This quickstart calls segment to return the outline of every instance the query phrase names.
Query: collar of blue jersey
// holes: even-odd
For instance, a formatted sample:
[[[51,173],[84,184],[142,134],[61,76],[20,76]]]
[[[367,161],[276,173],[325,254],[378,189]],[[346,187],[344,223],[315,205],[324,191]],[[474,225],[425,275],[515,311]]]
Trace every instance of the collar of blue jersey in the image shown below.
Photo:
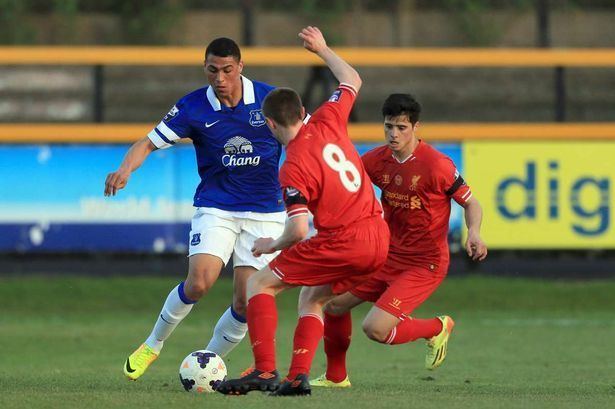
[[[241,77],[243,88],[243,92],[242,97],[244,105],[253,104],[255,101],[255,97],[254,86],[251,80],[246,77],[242,76]],[[222,105],[216,95],[214,90],[212,86],[207,87],[207,98],[214,111],[219,111],[222,109]]]

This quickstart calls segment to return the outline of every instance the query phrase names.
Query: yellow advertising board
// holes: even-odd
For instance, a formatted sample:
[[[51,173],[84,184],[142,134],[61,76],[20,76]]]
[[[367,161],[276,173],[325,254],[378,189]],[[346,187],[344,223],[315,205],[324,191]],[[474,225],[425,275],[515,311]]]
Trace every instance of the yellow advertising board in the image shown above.
[[[477,141],[463,143],[463,173],[475,196],[481,202],[484,212],[483,237],[490,248],[547,249],[596,249],[615,248],[615,232],[613,226],[612,186],[615,181],[615,142],[483,142]]]

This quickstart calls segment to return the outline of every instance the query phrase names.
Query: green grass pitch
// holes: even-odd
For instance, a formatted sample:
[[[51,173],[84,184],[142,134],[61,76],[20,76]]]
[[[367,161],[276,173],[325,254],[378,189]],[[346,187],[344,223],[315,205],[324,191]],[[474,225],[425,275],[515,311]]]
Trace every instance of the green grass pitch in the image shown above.
[[[271,398],[256,392],[244,397],[190,394],[183,391],[177,376],[180,361],[191,351],[203,348],[210,336],[215,321],[230,301],[231,280],[220,280],[209,295],[201,301],[168,341],[159,359],[139,381],[130,383],[122,375],[122,365],[127,355],[142,342],[147,335],[168,292],[181,278],[108,278],[27,276],[0,278],[0,407],[5,408],[312,408],[584,408],[615,407],[615,361],[612,350],[615,337],[615,280],[600,280],[584,282],[478,277],[449,278],[431,299],[415,313],[418,318],[446,312],[454,317],[457,324],[449,345],[449,354],[443,366],[434,372],[423,370],[424,342],[392,347],[371,342],[361,333],[360,322],[368,308],[355,309],[353,342],[349,355],[349,367],[353,388],[346,390],[313,389],[312,397],[290,398]],[[297,291],[292,291],[279,298],[278,360],[281,373],[287,369],[296,314]],[[243,342],[226,360],[231,376],[235,376],[252,362],[248,342]],[[318,352],[311,375],[318,376],[324,369],[324,353]]]

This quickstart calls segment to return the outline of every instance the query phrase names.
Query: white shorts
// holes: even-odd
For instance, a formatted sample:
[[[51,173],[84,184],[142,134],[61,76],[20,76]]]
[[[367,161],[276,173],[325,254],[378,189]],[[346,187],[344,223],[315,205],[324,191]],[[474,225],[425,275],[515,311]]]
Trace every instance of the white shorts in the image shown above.
[[[191,229],[189,239],[189,256],[197,254],[209,254],[219,257],[226,265],[233,253],[233,266],[249,266],[260,269],[267,265],[278,253],[263,255],[255,258],[250,251],[256,238],[265,237],[277,238],[281,236],[284,229],[285,212],[268,214],[245,212],[233,212],[207,208],[197,208],[191,223]]]

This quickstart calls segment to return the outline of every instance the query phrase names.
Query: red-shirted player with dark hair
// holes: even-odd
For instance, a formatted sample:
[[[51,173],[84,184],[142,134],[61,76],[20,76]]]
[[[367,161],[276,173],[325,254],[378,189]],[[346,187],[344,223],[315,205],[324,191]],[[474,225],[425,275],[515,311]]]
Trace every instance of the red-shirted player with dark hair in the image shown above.
[[[434,369],[442,363],[446,355],[448,339],[455,323],[449,316],[421,319],[410,317],[411,313],[433,293],[446,276],[449,264],[449,253],[447,237],[452,199],[464,207],[468,234],[466,249],[472,260],[484,260],[488,251],[480,236],[482,213],[480,205],[450,159],[416,136],[421,105],[409,94],[392,94],[385,101],[382,110],[387,145],[376,148],[363,155],[362,160],[371,179],[382,191],[382,203],[391,234],[389,254],[384,267],[367,281],[332,300],[325,308],[325,351],[327,355],[327,373],[311,382],[312,386],[339,387],[350,387],[345,364],[345,355],[350,343],[351,327],[350,309],[365,301],[376,303],[363,321],[363,329],[369,338],[381,343],[402,344],[422,338],[427,339],[428,351],[425,362],[426,369]]]
[[[278,239],[262,238],[255,241],[253,251],[256,256],[283,250],[267,267],[254,274],[248,281],[247,292],[248,303],[247,314],[248,328],[255,360],[253,371],[239,379],[224,381],[216,389],[223,394],[244,394],[252,390],[273,391],[272,395],[310,395],[308,375],[315,352],[323,333],[323,306],[335,296],[348,291],[381,267],[386,259],[389,245],[389,232],[368,175],[357,152],[347,134],[347,121],[361,83],[358,73],[328,47],[320,31],[314,27],[306,27],[299,35],[304,42],[304,47],[324,60],[340,83],[330,99],[319,107],[304,123],[305,110],[297,93],[289,89],[279,88],[270,92],[263,102],[263,112],[274,136],[286,147],[286,160],[280,169],[280,180],[284,193],[288,217],[284,233]],[[276,369],[275,350],[275,333],[277,325],[276,294],[284,289],[304,285],[299,298],[299,319],[294,338],[292,363],[286,379],[280,383]],[[314,224],[318,232],[316,236],[303,241],[308,234],[308,209],[314,216]]]

